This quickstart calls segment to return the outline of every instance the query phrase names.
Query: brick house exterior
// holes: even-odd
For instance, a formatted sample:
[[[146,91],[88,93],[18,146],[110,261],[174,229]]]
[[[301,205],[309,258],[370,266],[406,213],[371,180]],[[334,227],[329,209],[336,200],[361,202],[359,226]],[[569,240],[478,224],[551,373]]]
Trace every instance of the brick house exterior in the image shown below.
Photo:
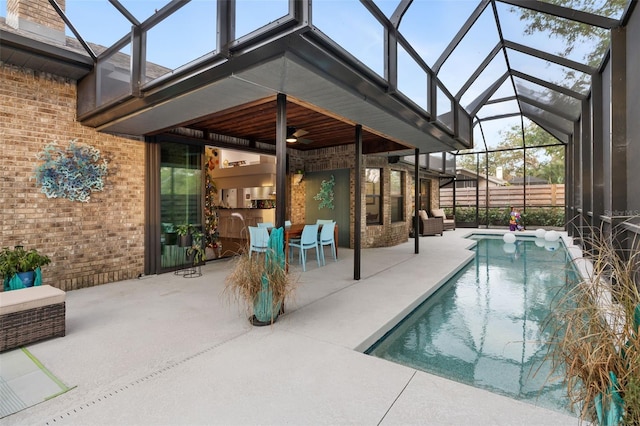
[[[0,221],[2,225],[2,247],[18,245],[38,249],[53,260],[43,271],[43,282],[66,291],[136,277],[143,272],[144,238],[145,151],[143,142],[105,134],[83,126],[76,121],[76,82],[65,78],[3,64],[0,68],[0,135],[2,142],[0,153]],[[108,174],[103,192],[94,192],[87,203],[46,197],[37,186],[33,177],[38,153],[49,143],[55,141],[64,146],[73,139],[99,149],[108,162]]]
[[[76,119],[78,82],[74,79],[4,63],[0,63],[0,191],[0,220],[2,231],[0,247],[23,245],[28,249],[35,248],[49,256],[52,262],[43,269],[43,282],[66,291],[134,278],[144,273],[146,219],[145,214],[146,181],[146,149],[144,140],[103,133],[80,124]],[[108,173],[103,191],[93,193],[87,203],[46,197],[35,184],[34,173],[38,155],[50,141],[66,145],[72,140],[95,147],[108,162]],[[8,0],[7,17],[0,25],[41,41],[66,48],[69,41],[64,35],[64,24],[46,0]],[[383,193],[385,222],[377,226],[363,226],[362,247],[377,247],[395,245],[408,240],[413,206],[413,167],[401,163],[389,165],[385,157],[365,157],[364,167],[404,170],[405,222],[390,223],[389,185],[387,172]],[[354,199],[354,147],[347,145],[302,152],[290,150],[290,172],[300,167],[310,171],[350,169],[350,247],[353,247]],[[291,189],[287,215],[295,223],[304,222],[305,182]],[[432,200],[437,200],[437,186],[431,182]],[[65,1],[57,1],[63,9]],[[364,211],[361,220],[365,223]]]

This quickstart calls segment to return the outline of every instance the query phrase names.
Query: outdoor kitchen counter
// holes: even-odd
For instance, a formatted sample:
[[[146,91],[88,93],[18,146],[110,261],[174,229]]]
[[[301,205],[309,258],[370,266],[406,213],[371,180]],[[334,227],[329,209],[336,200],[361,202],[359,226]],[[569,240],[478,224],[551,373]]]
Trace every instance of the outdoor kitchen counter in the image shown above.
[[[243,230],[245,226],[256,226],[261,222],[270,222],[274,223],[275,219],[275,208],[221,208],[217,210],[219,219],[218,226],[219,238],[248,239],[248,230]],[[244,218],[244,222],[237,217],[231,214],[238,213]]]

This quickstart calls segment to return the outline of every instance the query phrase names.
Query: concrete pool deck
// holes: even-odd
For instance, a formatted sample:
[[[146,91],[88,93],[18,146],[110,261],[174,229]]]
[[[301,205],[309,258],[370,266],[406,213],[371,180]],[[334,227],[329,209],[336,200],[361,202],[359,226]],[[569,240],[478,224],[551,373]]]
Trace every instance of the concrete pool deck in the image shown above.
[[[244,312],[222,294],[229,263],[224,260],[208,262],[199,278],[184,278],[171,273],[67,292],[67,336],[29,345],[27,349],[72,390],[0,420],[0,424],[67,424],[88,425],[93,424],[340,425],[406,425],[410,424],[457,425],[556,425],[579,424],[574,418],[363,354],[364,350],[472,257],[468,229],[459,229],[440,236],[420,237],[420,254],[413,254],[414,239],[395,247],[362,250],[361,281],[353,280],[353,250],[340,248],[338,263],[328,257],[326,266],[318,268],[314,260],[308,261],[306,273],[294,262],[291,271],[300,277],[295,299],[286,302],[286,312],[273,326],[251,327]]]

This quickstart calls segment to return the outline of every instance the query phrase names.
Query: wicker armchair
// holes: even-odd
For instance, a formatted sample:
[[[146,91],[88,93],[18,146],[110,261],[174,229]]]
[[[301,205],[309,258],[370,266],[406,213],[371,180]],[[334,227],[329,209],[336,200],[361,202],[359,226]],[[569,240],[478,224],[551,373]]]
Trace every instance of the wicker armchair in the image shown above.
[[[431,214],[435,217],[438,217],[443,219],[443,223],[445,231],[446,230],[455,230],[456,226],[455,220],[455,216],[452,215],[448,216],[445,214],[444,209],[433,209]]]
[[[443,234],[444,227],[442,218],[430,217],[429,218],[425,210],[419,210],[419,236],[435,235],[440,234],[441,237]]]

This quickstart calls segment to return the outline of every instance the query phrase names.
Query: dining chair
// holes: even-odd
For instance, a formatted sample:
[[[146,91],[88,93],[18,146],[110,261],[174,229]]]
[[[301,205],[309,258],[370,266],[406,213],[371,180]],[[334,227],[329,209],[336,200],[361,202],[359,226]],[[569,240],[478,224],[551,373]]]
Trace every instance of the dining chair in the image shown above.
[[[249,250],[249,258],[252,252],[265,253],[268,249],[269,234],[267,227],[257,227],[249,226],[250,241]]]
[[[289,250],[290,260],[292,257],[292,247],[297,247],[299,250],[299,261],[303,268],[303,272],[306,271],[306,250],[315,249],[318,266],[320,267],[320,255],[318,241],[318,224],[308,224],[304,226],[301,236],[300,241],[289,241]]]
[[[258,223],[257,226],[261,228],[273,228],[274,226],[275,225],[271,222],[261,222],[263,223]]]
[[[317,219],[316,223],[319,225],[329,224],[330,223],[335,222],[331,219]]]
[[[322,228],[320,231],[318,241],[320,252],[320,258],[323,265],[326,265],[324,251],[324,246],[330,246],[335,261],[337,261],[334,232],[336,223],[332,222],[327,224],[323,224]]]

